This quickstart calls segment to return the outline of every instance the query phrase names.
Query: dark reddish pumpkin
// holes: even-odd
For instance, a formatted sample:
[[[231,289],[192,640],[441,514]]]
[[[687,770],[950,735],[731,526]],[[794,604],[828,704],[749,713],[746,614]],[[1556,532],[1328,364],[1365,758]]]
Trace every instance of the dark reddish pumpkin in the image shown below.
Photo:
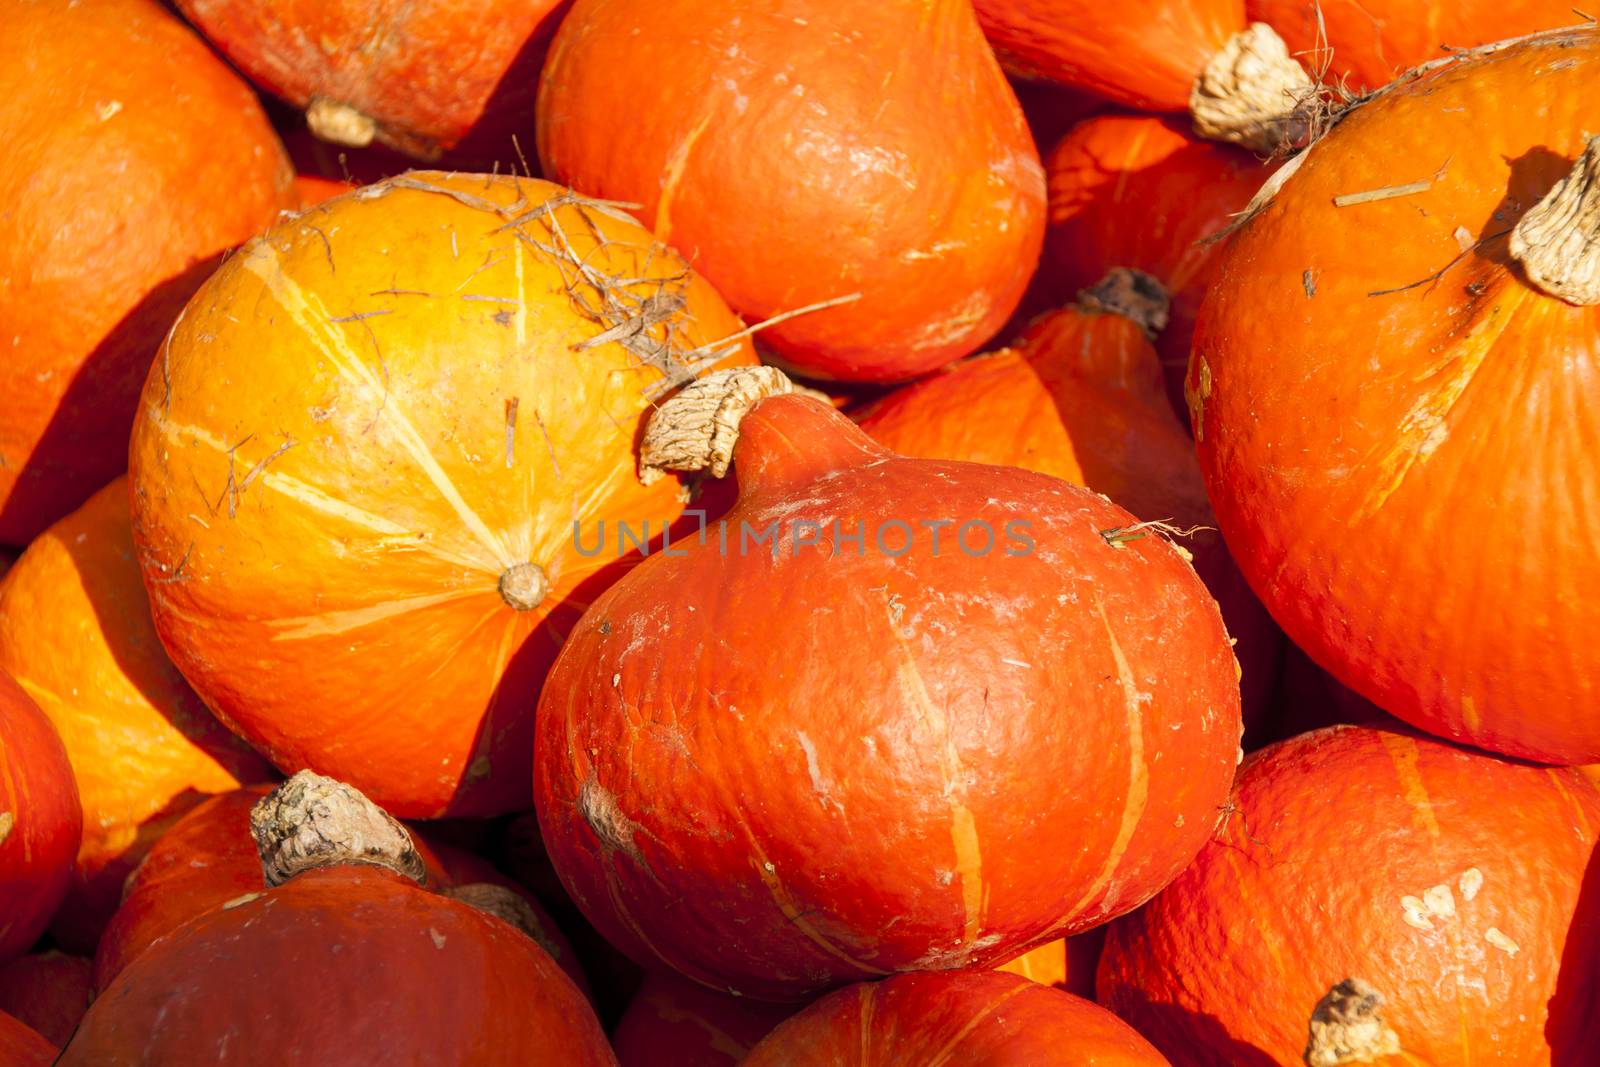
[[[197,798],[272,777],[272,767],[213,717],[169,660],[156,635],[132,540],[127,479],[119,477],[35,540],[0,584],[0,668],[10,672],[54,723],[72,763],[86,822],[69,896],[52,929],[77,951],[92,952],[100,930],[118,905],[123,881],[143,846]]]
[[[757,1042],[798,1009],[795,1005],[771,1004],[732,996],[707,988],[675,975],[654,972],[648,975],[610,1036],[621,1067],[737,1067]]]
[[[127,440],[140,385],[164,333],[222,253],[265,227],[294,201],[288,162],[254,95],[195,35],[152,0],[19,0],[0,6],[0,36],[14,60],[0,66],[0,191],[0,353],[0,542],[23,545],[125,469]]]
[[[286,772],[310,766],[342,777],[404,817],[499,813],[528,805],[533,707],[544,672],[583,607],[629,560],[579,551],[572,527],[622,520],[657,531],[685,508],[677,483],[639,484],[633,435],[655,398],[723,354],[735,364],[755,359],[740,323],[708,285],[627,217],[538,180],[412,172],[292,217],[230,259],[204,286],[161,352],[130,447],[136,540],[161,641],[208,706]],[[581,260],[593,284],[565,280]]]
[[[299,775],[261,802],[250,818],[264,878],[257,891],[204,911],[146,948],[97,997],[59,1062],[68,1066],[190,1062],[197,1047],[206,1049],[207,1062],[229,1064],[389,1062],[471,1067],[537,1063],[555,1066],[616,1064],[598,1023],[577,987],[525,933],[483,911],[417,884],[427,874],[404,829],[346,786],[310,775]]]
[[[1042,1064],[1091,1064],[1097,1067],[1167,1067],[1167,1061],[1133,1029],[1094,1003],[1013,975],[971,972],[951,974],[914,974],[854,985],[829,995],[774,1030],[743,1062],[743,1067],[936,1067],[958,1063],[968,1067],[1017,1067]]]
[[[556,38],[539,95],[539,156],[548,175],[592,195],[633,201],[657,235],[677,248],[752,322],[859,293],[859,300],[777,322],[759,336],[777,357],[806,376],[861,381],[903,381],[973,351],[1006,321],[1025,288],[1041,246],[1044,194],[1038,156],[1018,104],[979,31],[967,0],[897,0],[857,6],[809,0],[577,0]]]
[[[435,160],[447,149],[463,165],[499,163],[508,172],[518,162],[512,138],[519,134],[531,151],[533,100],[545,51],[568,0],[432,0],[375,6],[370,0],[177,0],[177,7],[255,83],[305,111],[313,129],[324,139],[359,148],[376,140],[423,160]]]
[[[642,962],[660,961],[710,986],[774,1000],[898,970],[995,965],[1030,947],[1095,925],[1138,905],[1182,868],[1215,824],[1238,758],[1238,676],[1214,602],[1177,550],[1159,537],[1115,539],[1135,519],[1102,497],[1032,471],[895,457],[830,408],[807,396],[770,395],[750,408],[736,434],[740,500],[727,517],[728,551],[717,535],[653,556],[599,598],[571,634],[546,687],[537,719],[536,804],[549,855],[574,899],[608,938]],[[766,367],[699,382],[652,421],[647,461],[666,457],[680,412],[726,389],[781,387]],[[936,552],[924,521],[990,522],[992,546],[972,527],[963,552],[952,524]],[[772,528],[782,547],[740,545],[741,532]],[[715,651],[715,679],[705,673],[703,648]],[[844,539],[860,520],[861,553]],[[906,522],[909,538],[878,523]]]
[[[1030,300],[1040,311],[1073,300],[1081,289],[1095,285],[1113,267],[1141,270],[1158,280],[1171,300],[1168,319],[1156,338],[1170,399],[1183,411],[1182,391],[1196,315],[1205,292],[1215,283],[1221,235],[1276,167],[1241,149],[1196,138],[1181,121],[1165,117],[1112,113],[1092,117],[1074,127],[1047,155],[1048,226],[1040,269],[1030,289]]]
[[[1378,88],[1412,66],[1447,56],[1449,52],[1534,32],[1573,25],[1585,20],[1569,0],[1451,0],[1447,4],[1429,0],[1244,0],[1249,18],[1270,23],[1314,71],[1354,92]]]
[[[62,741],[48,718],[4,670],[0,670],[0,962],[27,951],[39,936],[67,890],[82,829],[82,819],[76,784]]]
[[[1239,573],[1215,527],[1191,441],[1164,396],[1157,355],[1139,326],[1125,316],[1071,305],[1036,321],[1014,346],[958,363],[931,377],[902,388],[858,411],[856,420],[876,441],[905,456],[968,461],[1036,470],[1102,493],[1141,519],[1169,522],[1192,533],[1180,541],[1192,554],[1195,569],[1218,600],[1241,661],[1242,701],[1247,727],[1263,716],[1277,672],[1283,640]]]
[[[48,1040],[20,1021],[0,1011],[0,1063],[7,1067],[47,1067],[55,1061],[57,1050]]]
[[[1312,1058],[1312,1063],[1453,1064],[1494,1061],[1531,1067],[1588,1063],[1594,1049],[1577,1041],[1600,991],[1583,971],[1600,925],[1600,895],[1582,889],[1600,831],[1600,794],[1577,771],[1521,764],[1407,733],[1334,726],[1253,753],[1241,773],[1228,822],[1191,867],[1147,907],[1111,926],[1097,979],[1099,999],[1139,1029],[1179,1067],[1233,1067],[1245,1063],[1299,1063],[1303,1054],[1326,1048],[1325,1036],[1313,1042],[1312,1016],[1325,1023],[1335,1011],[1370,1028],[1350,1048],[1368,1057]],[[1359,985],[1329,994],[1351,978]]]
[[[1203,471],[1222,531],[1248,579],[1290,637],[1346,686],[1402,719],[1446,737],[1517,756],[1570,764],[1600,760],[1600,665],[1591,636],[1600,630],[1600,599],[1576,592],[1600,586],[1600,470],[1588,453],[1600,433],[1600,309],[1549,295],[1512,256],[1534,205],[1557,187],[1597,199],[1594,179],[1564,183],[1600,118],[1600,33],[1586,29],[1461,59],[1396,86],[1350,113],[1312,149],[1261,212],[1234,236],[1197,326],[1188,387]],[[1576,248],[1600,249],[1600,235],[1575,229]]]
[[[30,1027],[56,1046],[64,1045],[87,1009],[93,994],[92,963],[88,958],[52,950],[19,957],[7,964],[0,965],[0,1013],[8,1014]]]

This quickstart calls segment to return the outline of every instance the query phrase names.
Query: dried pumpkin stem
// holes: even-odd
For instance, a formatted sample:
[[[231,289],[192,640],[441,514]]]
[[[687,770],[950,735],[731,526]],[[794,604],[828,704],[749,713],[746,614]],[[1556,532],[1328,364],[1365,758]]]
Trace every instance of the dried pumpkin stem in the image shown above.
[[[1147,337],[1153,340],[1168,322],[1170,301],[1165,289],[1155,277],[1136,269],[1117,267],[1112,269],[1094,286],[1078,292],[1078,304],[1083,310],[1120,315],[1141,328]]]
[[[352,786],[308,771],[301,771],[256,803],[251,810],[250,825],[261,858],[266,884],[272,888],[307,870],[321,867],[360,864],[383,866],[420,883],[426,883],[425,869],[406,828]]]
[[[310,131],[320,140],[349,147],[360,148],[369,146],[375,138],[378,127],[373,119],[349,105],[319,97],[311,100],[306,110],[305,117]]]
[[[640,447],[640,479],[647,485],[664,476],[667,471],[696,471],[709,469],[713,476],[722,477],[727,472],[738,437],[739,426],[747,412],[760,400],[797,391],[791,380],[775,367],[759,366],[715,372],[689,384],[652,414]]]
[[[1303,1059],[1307,1067],[1339,1067],[1346,1064],[1371,1063],[1402,1052],[1397,1034],[1385,1024],[1380,1012],[1385,999],[1370,984],[1361,979],[1351,977],[1333,986],[1314,1009],[1309,1023],[1310,1035]]]
[[[1237,144],[1258,152],[1271,154],[1296,143],[1304,135],[1301,106],[1315,94],[1315,84],[1275,31],[1264,23],[1254,23],[1233,36],[1208,63],[1192,89],[1189,103],[1195,131],[1203,137]]]
[[[1533,284],[1543,292],[1575,306],[1600,306],[1600,136],[1592,137],[1570,173],[1524,214],[1511,233],[1509,249]]]

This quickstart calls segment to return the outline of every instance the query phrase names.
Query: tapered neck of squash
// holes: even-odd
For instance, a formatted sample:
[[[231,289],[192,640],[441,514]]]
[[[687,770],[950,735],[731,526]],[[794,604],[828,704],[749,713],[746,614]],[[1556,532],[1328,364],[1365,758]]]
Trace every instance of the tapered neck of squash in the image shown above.
[[[802,484],[831,471],[880,459],[890,454],[829,405],[810,396],[797,395],[797,388],[777,368],[753,367],[716,372],[694,382],[658,408],[647,426],[640,450],[640,477],[648,484],[670,471],[708,471],[719,478],[737,461],[741,492]]]
[[[251,830],[259,852],[267,885],[274,887],[313,868],[350,865],[384,866],[421,884],[426,880],[424,865],[405,827],[350,785],[302,770],[255,804],[250,815]]]
[[[1572,170],[1523,216],[1511,233],[1510,254],[1522,267],[1529,281],[1543,293],[1577,306],[1600,306],[1600,136],[1591,138]]]

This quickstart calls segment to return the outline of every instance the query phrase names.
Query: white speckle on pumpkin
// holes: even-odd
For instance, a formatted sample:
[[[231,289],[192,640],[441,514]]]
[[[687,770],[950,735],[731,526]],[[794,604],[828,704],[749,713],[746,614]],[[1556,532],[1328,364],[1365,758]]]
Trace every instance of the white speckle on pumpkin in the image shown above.
[[[108,121],[121,111],[124,106],[121,101],[113,99],[108,101],[103,101],[95,103],[95,112],[98,118],[102,122]]]
[[[1434,926],[1428,916],[1428,909],[1422,899],[1414,896],[1403,896],[1400,901],[1403,912],[1404,921],[1409,925],[1419,930],[1432,930]]]
[[[430,927],[428,933],[436,948],[441,949],[445,946],[446,942],[445,936],[435,929]]]
[[[1473,900],[1483,885],[1484,877],[1481,871],[1477,867],[1472,867],[1463,872],[1460,876],[1458,884],[1464,899],[1468,901]]]
[[[1423,891],[1423,901],[1429,912],[1434,915],[1443,918],[1450,918],[1456,916],[1456,909],[1453,895],[1448,885],[1441,884]]]
[[[1496,927],[1489,927],[1484,934],[1485,940],[1492,946],[1505,952],[1511,956],[1515,956],[1520,950],[1520,946]]]
[[[621,678],[620,673],[614,673],[612,677],[612,683],[613,687],[619,687]]]

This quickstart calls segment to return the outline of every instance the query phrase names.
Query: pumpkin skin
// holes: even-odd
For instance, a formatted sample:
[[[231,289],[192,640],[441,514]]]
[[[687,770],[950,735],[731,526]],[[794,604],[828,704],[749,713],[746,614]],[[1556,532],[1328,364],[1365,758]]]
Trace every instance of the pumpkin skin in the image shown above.
[[[734,454],[741,497],[727,517],[727,556],[717,533],[649,559],[596,600],[567,641],[542,696],[536,724],[536,806],[549,856],[573,899],[607,938],[641,962],[660,961],[706,985],[761,999],[797,999],[817,989],[901,970],[988,966],[1136,907],[1182,868],[1217,821],[1237,757],[1240,726],[1235,667],[1213,600],[1172,546],[1154,537],[1115,547],[1098,533],[1135,521],[1103,498],[1031,471],[895,457],[822,402],[794,394],[763,399],[744,417]],[[877,524],[889,516],[909,524],[931,517],[992,521],[995,547],[981,558],[931,546],[926,527],[897,558],[904,537],[889,531],[879,552]],[[796,515],[825,531],[812,551],[739,546],[744,529],[794,540]],[[846,533],[860,515],[863,547],[831,558],[834,519]],[[1009,520],[1030,522],[1032,549],[1004,540]],[[677,647],[716,649],[716,681],[708,683],[699,653],[677,655]]]
[[[743,1067],[935,1067],[953,1062],[975,1067],[1020,1067],[1031,1064],[1092,1064],[1096,1067],[1167,1067],[1167,1061],[1132,1028],[1093,1003],[1013,975],[971,972],[951,974],[910,974],[838,990],[778,1027],[743,1061]]]
[[[0,1063],[7,1067],[48,1067],[55,1061],[57,1050],[48,1040],[23,1023],[0,1011]]]
[[[67,889],[82,830],[82,817],[76,784],[65,748],[50,721],[20,686],[0,669],[0,962],[25,952],[40,935]]]
[[[451,1065],[603,1065],[615,1063],[594,1015],[570,980],[529,939],[503,922],[420,887],[385,869],[338,865],[305,872],[253,899],[199,915],[134,959],[94,1002],[59,1064],[104,1066],[185,1062],[195,1048],[207,1048],[208,1062],[234,1065],[369,1062],[378,1048],[386,1061]],[[308,1004],[305,989],[319,990]]]
[[[1527,1065],[1587,1063],[1561,1055],[1592,1009],[1595,986],[1577,986],[1562,945],[1588,941],[1600,920],[1600,897],[1579,895],[1600,828],[1600,795],[1577,771],[1516,763],[1413,734],[1342,725],[1274,745],[1248,758],[1238,780],[1231,819],[1190,868],[1143,910],[1111,925],[1097,980],[1099,1000],[1134,1025],[1178,1066],[1302,1063],[1312,1010],[1334,985],[1354,976],[1383,996],[1380,1018],[1396,1034],[1400,1051],[1370,1060],[1386,1067],[1488,1061]]]
[[[1600,124],[1600,37],[1587,29],[1461,61],[1402,84],[1353,111],[1318,144],[1268,205],[1234,236],[1197,325],[1188,385],[1202,468],[1222,532],[1250,583],[1291,639],[1344,684],[1391,714],[1440,735],[1519,757],[1564,763],[1600,761],[1600,664],[1589,636],[1600,629],[1600,600],[1572,595],[1599,582],[1600,472],[1579,447],[1600,433],[1600,408],[1589,401],[1600,378],[1600,313],[1547,296],[1507,266],[1506,231],[1573,166],[1587,131]],[[1448,173],[1421,193],[1339,208],[1331,197],[1393,186],[1435,167],[1440,144],[1453,145]],[[1502,441],[1542,442],[1512,459],[1485,448]],[[1451,264],[1435,284],[1414,285]]]
[[[114,978],[153,944],[195,916],[264,889],[261,859],[250,831],[250,810],[273,787],[261,785],[214,796],[185,816],[155,843],[127,881],[122,903],[101,937],[93,962],[93,988],[103,992]],[[588,986],[568,941],[541,908],[486,861],[445,845],[431,845],[413,830],[413,843],[420,854],[432,888],[487,882],[515,889],[531,906],[539,927],[531,934],[582,992]]]
[[[1044,254],[1029,296],[1042,308],[1069,302],[1115,267],[1136,269],[1157,278],[1171,299],[1168,320],[1155,340],[1171,400],[1187,416],[1181,392],[1201,298],[1216,281],[1221,241],[1206,241],[1223,231],[1277,167],[1239,148],[1197,138],[1183,122],[1168,117],[1111,113],[1089,118],[1069,131],[1046,156],[1049,212]]]
[[[59,1047],[65,1043],[87,1009],[93,993],[91,961],[84,957],[67,955],[54,950],[20,957],[0,967],[0,1013],[8,1014],[35,1030],[48,1041]]]
[[[764,1003],[711,990],[676,975],[650,972],[612,1033],[612,1045],[621,1067],[737,1067],[755,1044],[796,1011],[796,1006]]]
[[[142,840],[151,838],[157,824],[190,798],[221,792],[270,777],[273,769],[212,716],[165,655],[152,620],[132,541],[127,479],[118,478],[35,540],[0,584],[0,668],[9,672],[53,721],[72,763],[86,822],[65,910],[52,926],[77,950],[90,951],[115,907]]]
[[[1244,0],[1249,18],[1271,24],[1295,53],[1304,55],[1313,68],[1327,66],[1323,77],[1356,91],[1380,87],[1408,68],[1447,55],[1447,49],[1467,48],[1539,31],[1573,25],[1583,21],[1566,0],[1454,0],[1446,5],[1426,0]]]
[[[1087,999],[1093,999],[1095,974],[1104,939],[1106,927],[1100,926],[1073,937],[1048,943],[1002,965],[997,970],[1018,975]]]
[[[0,37],[16,60],[0,69],[0,133],[7,147],[0,160],[0,322],[4,322],[0,384],[0,542],[23,545],[126,468],[126,444],[139,389],[164,332],[223,252],[270,224],[280,210],[293,207],[292,175],[283,151],[253,93],[183,25],[151,0],[21,0],[0,9]]]
[[[531,114],[543,55],[568,3],[564,0],[439,0],[375,7],[369,0],[177,0],[176,6],[255,83],[301,109],[320,99],[355,109],[374,124],[367,136],[427,162],[454,148],[453,160],[466,167],[498,160],[505,171],[518,161],[510,138],[519,133],[531,148]]]
[[[1003,324],[1017,304],[1037,261],[1043,229],[1043,175],[1023,114],[963,0],[896,0],[866,6],[768,0],[577,0],[555,39],[540,89],[538,150],[545,173],[588,194],[636,202],[654,232],[677,248],[751,322],[859,292],[860,300],[794,317],[761,332],[761,342],[786,366],[812,378],[891,382],[915,377],[974,350]],[[650,123],[636,120],[648,100]]]
[[[1202,527],[1181,542],[1194,555],[1194,567],[1219,602],[1241,662],[1243,713],[1248,730],[1266,713],[1281,654],[1281,637],[1247,586],[1217,532],[1190,439],[1163,395],[1157,355],[1138,326],[1123,316],[1066,307],[1036,321],[1014,346],[958,363],[933,376],[904,387],[857,412],[854,418],[875,440],[902,455],[1020,467],[1045,473],[1104,494],[1141,519],[1168,520],[1183,529]]]
[[[505,228],[519,210],[535,210],[566,191],[537,180],[416,172],[333,200],[284,223],[234,256],[202,289],[166,343],[148,382],[130,449],[136,538],[158,632],[177,665],[215,713],[285,771],[311,767],[348,781],[398,816],[484,815],[528,805],[532,713],[540,682],[562,638],[587,602],[630,561],[578,553],[572,529],[618,519],[657,530],[684,510],[676,483],[639,484],[633,453],[634,430],[663,374],[617,342],[593,343],[608,325],[591,321],[565,291],[561,264]],[[577,255],[592,252],[600,233],[613,243],[586,262],[614,278],[652,278],[624,290],[633,300],[684,297],[684,307],[629,342],[642,349],[671,331],[676,351],[721,341],[742,328],[713,290],[635,224],[567,203],[519,227],[527,240],[551,241],[552,216]],[[521,611],[499,583],[533,564],[548,583],[544,599]],[[747,341],[736,342],[732,361],[754,361]],[[600,304],[596,291],[579,286],[586,307]]]

